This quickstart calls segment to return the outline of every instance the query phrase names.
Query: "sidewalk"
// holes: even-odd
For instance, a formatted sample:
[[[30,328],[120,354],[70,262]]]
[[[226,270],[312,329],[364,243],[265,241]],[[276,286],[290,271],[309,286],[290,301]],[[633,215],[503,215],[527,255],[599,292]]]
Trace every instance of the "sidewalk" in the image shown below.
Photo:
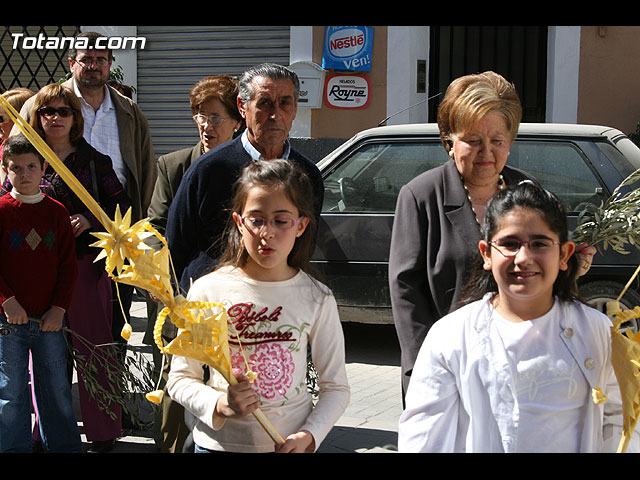
[[[391,453],[397,451],[397,422],[402,410],[400,386],[399,350],[393,326],[344,324],[347,359],[346,367],[351,389],[351,400],[347,409],[318,450],[318,453]],[[152,431],[127,432],[116,444],[113,453],[157,453]],[[142,302],[134,301],[131,310],[133,333],[129,343],[150,355],[151,347],[143,346],[142,341],[146,324],[146,305]]]
[[[343,324],[346,346],[346,368],[351,390],[351,399],[348,407],[334,428],[317,451],[331,453],[339,452],[354,453],[389,453],[397,451],[397,423],[402,410],[400,379],[400,355],[393,325],[377,325]]]
[[[397,422],[401,412],[400,377],[398,366],[374,365],[359,363],[347,363],[347,372],[351,389],[351,401],[345,412],[318,450],[319,453],[388,453],[397,451]]]

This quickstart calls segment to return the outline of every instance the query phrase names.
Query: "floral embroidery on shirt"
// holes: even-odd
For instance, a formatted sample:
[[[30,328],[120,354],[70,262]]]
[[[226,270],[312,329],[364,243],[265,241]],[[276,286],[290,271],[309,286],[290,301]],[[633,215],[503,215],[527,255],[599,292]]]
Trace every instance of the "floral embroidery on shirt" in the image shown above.
[[[281,323],[282,307],[276,307],[270,312],[266,306],[261,308],[251,303],[237,303],[228,308],[230,323],[229,342],[232,347],[231,363],[233,368],[242,371],[246,371],[245,357],[251,369],[258,374],[256,379],[253,383],[254,390],[263,398],[271,400],[286,396],[288,389],[292,386],[295,369],[293,353],[300,350],[304,331],[310,324],[292,325]],[[237,347],[241,345],[244,352],[244,356]]]
[[[295,367],[291,352],[287,349],[275,343],[260,345],[250,357],[250,362],[255,365],[258,375],[254,383],[254,387],[261,397],[268,399],[273,399],[279,396],[285,396],[288,389],[292,383]]]

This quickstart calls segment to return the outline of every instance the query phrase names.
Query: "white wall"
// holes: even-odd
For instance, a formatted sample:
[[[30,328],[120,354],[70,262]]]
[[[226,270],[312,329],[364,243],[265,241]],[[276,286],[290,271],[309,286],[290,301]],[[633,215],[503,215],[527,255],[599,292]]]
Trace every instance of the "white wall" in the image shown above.
[[[428,95],[428,81],[426,81],[426,93],[417,93],[417,60],[425,60],[427,67],[426,75],[428,80],[429,38],[429,26],[388,26],[387,56],[387,115],[395,115],[387,121],[387,125],[410,123],[422,123],[427,122],[428,114],[426,99]]]
[[[301,61],[312,61],[313,33],[313,26],[290,26],[290,64]],[[290,133],[290,137],[307,138],[311,137],[311,108],[299,107]]]
[[[580,54],[580,26],[550,26],[548,32],[547,89],[546,112],[546,122],[561,123],[577,123],[578,99],[579,62]]]

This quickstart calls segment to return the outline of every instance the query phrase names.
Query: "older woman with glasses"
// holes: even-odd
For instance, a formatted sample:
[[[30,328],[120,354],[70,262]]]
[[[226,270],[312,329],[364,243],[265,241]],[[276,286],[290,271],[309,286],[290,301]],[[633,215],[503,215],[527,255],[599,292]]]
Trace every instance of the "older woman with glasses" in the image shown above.
[[[157,180],[148,213],[150,223],[162,233],[164,233],[170,204],[174,197],[186,169],[203,154],[223,143],[230,141],[243,125],[243,120],[237,108],[237,100],[238,88],[236,79],[227,75],[216,75],[204,78],[194,85],[190,92],[190,101],[193,119],[197,126],[200,138],[196,145],[159,157],[157,163]]]
[[[157,180],[148,212],[149,221],[160,233],[164,234],[166,226],[169,209],[185,172],[201,155],[230,140],[243,128],[244,122],[237,108],[238,80],[225,74],[205,77],[193,86],[190,92],[190,101],[193,118],[199,133],[199,140],[195,146],[186,148],[159,157],[157,163]],[[163,418],[155,424],[160,430],[157,440],[163,452],[180,453],[190,432],[184,423],[184,408],[165,395],[161,412]],[[170,325],[166,324],[163,333],[166,340],[170,340],[175,334]],[[144,340],[152,344],[151,337],[152,322],[150,322]],[[149,319],[155,318],[155,309],[153,304],[148,304],[148,313]],[[162,374],[166,379],[166,371]]]
[[[457,305],[462,289],[468,279],[468,270],[480,241],[480,228],[488,202],[496,193],[529,177],[523,172],[507,165],[510,148],[517,135],[522,115],[522,106],[514,86],[499,74],[490,71],[461,77],[451,83],[438,110],[438,122],[442,144],[451,158],[445,164],[420,175],[404,186],[399,193],[392,232],[389,261],[389,276],[392,310],[401,350],[402,391],[406,392],[418,352],[430,327]],[[589,269],[595,248],[582,245],[582,275]]]
[[[42,88],[36,96],[30,118],[31,125],[112,219],[118,204],[123,213],[129,209],[131,202],[114,172],[111,159],[95,150],[83,137],[84,124],[80,101],[72,91],[59,84],[51,84]],[[68,323],[71,330],[95,345],[109,344],[113,341],[111,330],[112,314],[112,297],[111,284],[106,272],[104,262],[93,263],[98,252],[91,244],[97,240],[89,232],[105,230],[99,222],[77,196],[52,168],[48,166],[43,177],[42,192],[62,203],[69,210],[71,224],[75,235],[79,274],[71,304],[67,313]],[[88,440],[92,442],[90,450],[98,452],[110,450],[121,433],[121,408],[116,404],[111,404],[108,412],[100,408],[95,400],[87,392],[84,379],[79,375],[79,394],[84,431]],[[71,339],[76,350],[88,359],[91,351],[72,334]],[[102,385],[105,380],[98,364],[98,380]],[[11,187],[7,178],[4,185],[5,191],[10,191]],[[115,413],[115,420],[109,413]]]

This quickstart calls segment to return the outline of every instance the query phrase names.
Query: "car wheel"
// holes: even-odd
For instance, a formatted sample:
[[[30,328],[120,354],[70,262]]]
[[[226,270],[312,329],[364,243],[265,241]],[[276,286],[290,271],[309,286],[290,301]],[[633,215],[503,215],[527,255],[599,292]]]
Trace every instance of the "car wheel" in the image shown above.
[[[624,285],[615,282],[607,281],[595,281],[580,286],[580,294],[582,299],[588,304],[594,308],[606,314],[606,303],[617,299],[624,287]],[[621,309],[633,309],[640,304],[640,294],[628,288],[620,302]],[[623,329],[629,328],[634,332],[638,332],[638,327],[639,319],[632,319],[620,327]]]

